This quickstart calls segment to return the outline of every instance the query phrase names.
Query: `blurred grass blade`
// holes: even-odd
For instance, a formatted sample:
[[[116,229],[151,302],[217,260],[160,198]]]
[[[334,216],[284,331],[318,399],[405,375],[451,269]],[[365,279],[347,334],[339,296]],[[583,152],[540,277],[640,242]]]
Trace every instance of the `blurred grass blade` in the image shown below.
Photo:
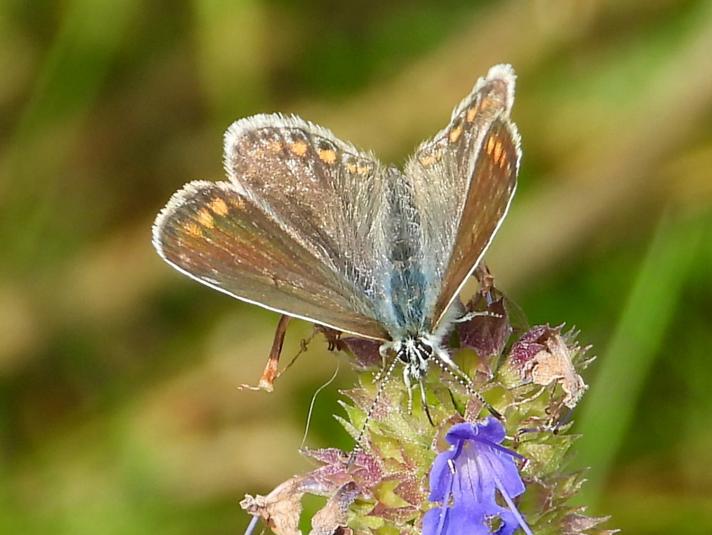
[[[577,465],[591,467],[581,501],[594,507],[627,431],[636,424],[632,420],[642,387],[655,358],[662,354],[661,345],[671,321],[677,312],[683,284],[693,263],[703,232],[702,223],[673,221],[669,215],[664,215],[659,223],[629,295],[616,330],[605,353],[599,362],[598,370],[579,416],[577,429],[583,436],[577,444]]]
[[[225,128],[227,124],[241,115],[251,113],[264,98],[267,72],[271,59],[269,52],[276,35],[269,35],[269,20],[263,3],[256,0],[194,0],[193,6],[203,89],[209,100],[214,118],[220,128]]]
[[[75,139],[77,125],[91,107],[122,42],[127,38],[127,28],[133,20],[139,4],[136,0],[71,0],[65,4],[61,26],[43,62],[29,100],[10,140],[0,172],[11,179],[2,184],[2,194],[12,193],[2,216],[9,222],[24,221],[22,234],[18,235],[13,224],[3,225],[10,234],[1,236],[6,247],[18,246],[17,256],[25,260],[35,252],[38,238],[48,220],[51,207],[61,203],[61,181],[70,177],[62,177],[59,172]]]

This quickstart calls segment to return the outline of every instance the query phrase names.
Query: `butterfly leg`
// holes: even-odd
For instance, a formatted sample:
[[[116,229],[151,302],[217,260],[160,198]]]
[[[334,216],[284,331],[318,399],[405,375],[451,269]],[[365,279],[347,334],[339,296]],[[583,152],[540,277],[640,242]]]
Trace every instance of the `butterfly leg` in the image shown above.
[[[427,401],[425,389],[422,379],[419,383],[421,398],[421,403],[424,411],[431,425],[431,426],[435,427],[435,424],[431,415],[429,407]]]
[[[447,351],[441,347],[435,345],[433,346],[434,352],[434,356],[453,370],[460,374],[464,375],[464,372],[461,371],[459,367],[452,359]]]
[[[240,389],[255,390],[265,390],[269,392],[273,391],[273,386],[274,382],[280,374],[278,370],[279,361],[281,354],[290,316],[282,315],[276,328],[273,343],[269,355],[268,361],[260,378],[257,386],[245,385],[247,384],[240,385]]]
[[[403,380],[406,387],[406,390],[408,394],[408,398],[407,411],[408,415],[412,414],[413,399],[412,398],[412,385],[410,375],[410,371],[407,365],[403,369]]]
[[[388,341],[390,342],[385,342],[379,346],[379,354],[382,360],[382,370],[386,370],[386,364],[388,356],[390,351],[396,351],[396,342]]]
[[[365,415],[364,421],[355,441],[355,446],[349,456],[348,462],[348,466],[352,465],[358,452],[364,450],[364,443],[363,439],[376,407],[385,389],[387,384],[391,377],[395,368],[399,361],[395,357],[386,370],[376,379],[377,385],[375,396],[370,406]]]
[[[497,313],[486,311],[473,311],[464,315],[459,318],[453,320],[453,323],[464,323],[473,319],[476,317],[483,317],[502,318],[503,316]]]

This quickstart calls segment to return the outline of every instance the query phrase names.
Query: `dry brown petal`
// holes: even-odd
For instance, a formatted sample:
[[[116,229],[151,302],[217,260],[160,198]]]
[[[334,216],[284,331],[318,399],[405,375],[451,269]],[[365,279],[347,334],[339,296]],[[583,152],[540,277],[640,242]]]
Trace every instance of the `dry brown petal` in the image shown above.
[[[239,505],[251,515],[262,517],[275,535],[301,535],[298,526],[302,509],[301,500],[305,493],[322,496],[329,496],[335,493],[338,486],[328,479],[319,477],[319,469],[302,476],[296,476],[280,484],[266,496],[256,495],[257,496],[246,495]]]
[[[571,360],[572,354],[560,335],[556,333],[544,340],[545,349],[536,353],[525,368],[534,383],[544,386],[557,382],[561,385],[565,395],[563,402],[569,408],[574,408],[588,387],[576,371]]]
[[[351,482],[342,487],[327,501],[326,505],[313,516],[311,521],[312,527],[309,535],[331,535],[346,527],[348,509],[360,493],[355,483]]]
[[[248,495],[240,502],[241,507],[250,514],[261,516],[267,524],[276,535],[301,535],[298,526],[302,509],[301,500],[304,493],[302,489],[302,477],[297,476],[281,484],[266,496],[258,495],[254,496]]]

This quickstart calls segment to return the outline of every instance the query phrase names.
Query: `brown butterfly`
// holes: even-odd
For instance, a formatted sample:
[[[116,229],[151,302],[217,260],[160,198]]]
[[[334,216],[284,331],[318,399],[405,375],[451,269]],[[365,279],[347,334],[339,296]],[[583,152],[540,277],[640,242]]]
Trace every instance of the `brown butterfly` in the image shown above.
[[[153,226],[153,243],[160,256],[179,271],[204,284],[239,299],[316,324],[381,342],[381,355],[396,354],[387,374],[402,361],[405,384],[421,383],[431,360],[450,372],[461,373],[441,341],[464,313],[456,296],[481,259],[506,215],[514,193],[521,154],[517,127],[510,121],[515,79],[511,66],[498,64],[476,83],[471,93],[454,109],[449,124],[431,139],[421,144],[402,169],[381,164],[374,156],[336,138],[330,131],[293,116],[258,115],[237,121],[226,131],[224,164],[229,180],[221,182],[196,181],[188,183],[170,199]]]

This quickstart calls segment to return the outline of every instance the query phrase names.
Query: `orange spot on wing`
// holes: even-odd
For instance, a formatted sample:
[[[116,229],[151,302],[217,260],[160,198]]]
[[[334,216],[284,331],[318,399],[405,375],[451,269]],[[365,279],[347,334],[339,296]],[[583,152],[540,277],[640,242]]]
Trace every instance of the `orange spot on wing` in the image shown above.
[[[495,143],[494,137],[490,136],[487,141],[486,148],[486,152],[490,155],[492,155],[494,149]]]
[[[493,155],[495,163],[499,164],[500,158],[503,154],[503,149],[502,144],[499,140],[494,143],[494,155]]]
[[[290,147],[291,152],[298,156],[303,156],[306,154],[307,148],[307,144],[302,141],[298,141],[291,144]]]
[[[441,160],[443,155],[444,144],[439,143],[430,148],[430,152],[423,154],[418,157],[419,162],[424,166],[427,167]]]
[[[183,227],[186,233],[194,237],[202,237],[202,231],[199,225],[192,221],[188,221]]]
[[[223,199],[218,197],[219,198],[214,198],[211,202],[209,206],[212,211],[216,214],[220,216],[225,216],[228,212],[228,208],[227,204]]]
[[[423,166],[427,167],[435,163],[436,159],[434,155],[430,154],[428,155],[419,157],[419,161]]]
[[[214,228],[214,220],[212,216],[206,209],[202,209],[197,213],[197,217],[198,221],[203,227],[210,228]]]
[[[459,138],[463,132],[463,128],[461,124],[451,130],[449,134],[449,139],[451,143],[455,143]]]
[[[329,149],[321,149],[318,153],[320,159],[327,164],[331,164],[335,163],[336,159],[336,151]]]

